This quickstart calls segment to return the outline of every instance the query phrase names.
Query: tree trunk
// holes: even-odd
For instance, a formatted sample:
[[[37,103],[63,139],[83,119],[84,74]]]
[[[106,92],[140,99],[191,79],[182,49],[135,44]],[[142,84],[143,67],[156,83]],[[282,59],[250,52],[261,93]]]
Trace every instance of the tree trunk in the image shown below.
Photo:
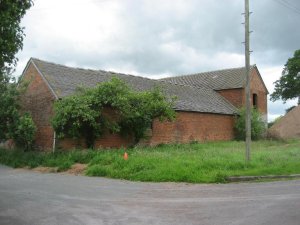
[[[298,105],[300,105],[300,94],[298,97]]]

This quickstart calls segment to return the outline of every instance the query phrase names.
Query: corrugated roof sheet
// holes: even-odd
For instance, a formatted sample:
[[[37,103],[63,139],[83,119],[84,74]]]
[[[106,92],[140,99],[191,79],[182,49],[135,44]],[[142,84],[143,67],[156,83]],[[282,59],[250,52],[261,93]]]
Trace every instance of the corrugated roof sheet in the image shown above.
[[[162,80],[155,80],[147,78],[125,74],[110,72],[99,70],[82,69],[69,67],[32,58],[31,60],[38,69],[43,77],[44,77],[59,99],[72,94],[76,91],[78,86],[89,87],[93,87],[98,84],[96,83],[108,81],[115,76],[123,80],[134,89],[139,91],[148,90],[159,85],[166,95],[171,96],[177,96],[177,100],[174,109],[181,111],[188,111],[209,113],[226,114],[231,115],[237,113],[237,109],[219,94],[210,88],[202,87],[194,87],[183,84],[175,84]]]

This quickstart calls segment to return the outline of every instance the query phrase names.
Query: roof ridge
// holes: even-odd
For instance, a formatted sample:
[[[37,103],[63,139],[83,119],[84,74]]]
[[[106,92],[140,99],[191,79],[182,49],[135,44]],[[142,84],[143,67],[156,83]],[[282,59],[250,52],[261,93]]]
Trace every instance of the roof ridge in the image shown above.
[[[43,60],[39,59],[40,58],[31,57],[30,59],[34,61],[36,61],[34,60],[40,61],[44,63],[52,64],[52,65],[64,67],[68,68],[77,69],[81,69],[83,68],[77,68],[68,66],[61,64],[56,63]],[[85,70],[86,70],[88,69],[83,69]]]
[[[145,79],[153,81],[157,81],[157,79],[153,79],[146,77],[124,73],[107,70],[97,69],[91,69],[76,67],[68,66],[61,64],[56,63],[43,60],[37,58],[31,57],[31,60],[35,60],[40,61],[44,63],[53,64],[51,65],[59,66],[70,69],[82,70],[86,71],[99,72],[109,73],[119,75],[131,76],[132,77]]]

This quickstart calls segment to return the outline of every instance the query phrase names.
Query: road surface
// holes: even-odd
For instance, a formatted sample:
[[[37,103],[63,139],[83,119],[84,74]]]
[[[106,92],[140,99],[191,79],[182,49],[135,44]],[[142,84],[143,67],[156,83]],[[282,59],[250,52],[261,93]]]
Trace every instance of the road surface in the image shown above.
[[[7,225],[75,225],[79,224],[90,225],[94,224],[125,225],[135,224],[140,225],[162,224],[179,225],[264,225],[300,225],[300,180],[282,181],[259,183],[217,184],[200,184],[162,183],[143,183],[92,177],[77,176],[64,174],[45,174],[37,172],[8,168],[0,165],[0,225]]]

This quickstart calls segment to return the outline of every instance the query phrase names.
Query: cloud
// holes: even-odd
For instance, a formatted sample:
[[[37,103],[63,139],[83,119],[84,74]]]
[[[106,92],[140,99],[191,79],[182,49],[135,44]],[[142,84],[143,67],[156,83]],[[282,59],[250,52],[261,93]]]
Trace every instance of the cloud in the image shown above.
[[[25,31],[24,50],[18,54],[19,60],[16,75],[20,75],[29,57],[35,57],[54,62],[78,67],[109,70],[140,75],[155,78],[227,68],[244,66],[244,36],[243,18],[244,2],[239,0],[163,0],[48,0],[38,0],[28,12],[21,24],[26,27]],[[251,35],[251,64],[256,63],[270,92],[273,90],[273,82],[279,78],[284,64],[287,60],[299,46],[300,32],[297,28],[300,15],[293,12],[272,0],[259,1],[255,0],[250,3],[251,12],[250,27],[254,31]],[[282,113],[285,107],[280,103],[270,103],[270,114]],[[296,0],[291,0],[290,3],[300,8],[300,2]]]

